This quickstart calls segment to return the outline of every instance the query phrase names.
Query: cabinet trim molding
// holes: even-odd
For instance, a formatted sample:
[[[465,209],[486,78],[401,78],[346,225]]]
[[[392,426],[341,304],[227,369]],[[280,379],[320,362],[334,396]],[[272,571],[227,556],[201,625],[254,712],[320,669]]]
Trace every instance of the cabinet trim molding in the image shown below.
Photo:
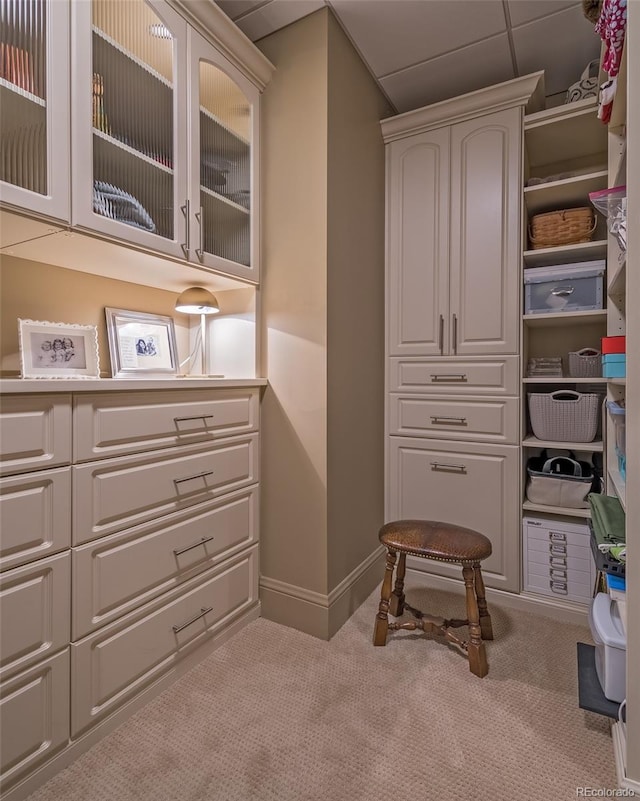
[[[525,106],[527,112],[531,113],[544,105],[544,71],[539,71],[526,76],[473,92],[439,102],[432,105],[381,120],[382,135],[385,143],[410,136],[440,127],[516,106]]]

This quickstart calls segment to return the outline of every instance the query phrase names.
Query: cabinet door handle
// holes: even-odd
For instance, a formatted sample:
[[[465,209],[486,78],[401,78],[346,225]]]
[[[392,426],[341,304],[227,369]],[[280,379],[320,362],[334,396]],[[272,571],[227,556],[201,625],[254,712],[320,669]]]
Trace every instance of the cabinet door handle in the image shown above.
[[[203,617],[209,612],[213,611],[213,607],[201,607],[201,611],[193,617],[187,621],[181,624],[172,626],[174,633],[178,633],[192,624]]]
[[[179,549],[174,549],[173,552],[176,557],[200,546],[202,546],[209,542],[214,540],[213,535],[208,537],[203,537],[197,542]]]
[[[466,374],[430,374],[431,381],[434,382],[449,383],[466,382],[467,378]]]
[[[440,354],[443,355],[443,351],[444,329],[444,316],[441,314],[439,317],[439,338],[438,338]]]
[[[181,210],[185,218],[185,242],[181,246],[185,258],[188,259],[190,248],[190,227],[189,223],[190,209],[190,202],[187,198],[184,205],[180,207]]]
[[[204,261],[203,260],[204,254],[204,242],[203,219],[203,215],[204,211],[202,206],[200,206],[199,211],[195,215],[197,221],[199,225],[199,245],[195,252],[200,262]]]
[[[431,462],[431,466],[432,470],[436,471],[451,472],[456,472],[466,474],[467,470],[466,465]]]
[[[432,416],[431,415],[431,420],[432,424],[455,425],[467,425],[467,419],[463,417]]]
[[[189,416],[179,417],[174,417],[174,422],[177,423],[190,421],[197,420],[201,420],[205,421],[208,419],[213,419],[215,415],[211,414],[204,414],[200,415]]]
[[[453,354],[457,355],[457,335],[458,322],[457,315],[453,313],[452,318],[453,330],[452,334],[452,338]]]
[[[549,583],[550,589],[555,593],[564,595],[568,595],[568,589],[566,581],[557,581],[552,579]]]
[[[178,479],[172,479],[176,485],[186,482],[202,478],[202,479],[206,479],[206,477],[213,475],[213,471],[207,471],[191,476]]]

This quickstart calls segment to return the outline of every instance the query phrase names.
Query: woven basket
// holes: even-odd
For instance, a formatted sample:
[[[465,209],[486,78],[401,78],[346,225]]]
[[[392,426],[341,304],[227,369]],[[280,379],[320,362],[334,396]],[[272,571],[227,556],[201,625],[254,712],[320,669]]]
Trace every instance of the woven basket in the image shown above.
[[[561,246],[591,241],[597,222],[594,217],[593,209],[589,207],[582,207],[573,209],[555,211],[535,215],[531,218],[529,228],[529,237],[533,249]]]
[[[562,442],[590,442],[595,438],[598,426],[598,419],[601,400],[599,395],[594,393],[581,393],[570,390],[561,390],[549,393],[529,393],[528,397],[530,420],[533,433],[538,439]]]
[[[571,377],[581,378],[600,377],[602,374],[602,365],[601,352],[597,350],[589,348],[585,348],[576,352],[569,352],[569,373]]]

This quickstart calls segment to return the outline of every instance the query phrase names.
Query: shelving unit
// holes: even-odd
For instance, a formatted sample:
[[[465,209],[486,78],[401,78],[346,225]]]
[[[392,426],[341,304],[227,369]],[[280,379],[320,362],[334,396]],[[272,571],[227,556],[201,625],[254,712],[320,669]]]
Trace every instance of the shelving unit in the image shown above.
[[[562,389],[606,394],[607,382],[603,377],[574,377],[569,374],[568,353],[588,347],[600,350],[600,340],[607,332],[608,310],[522,314],[522,394],[523,398],[522,439],[522,512],[524,517],[539,519],[541,527],[552,525],[554,520],[573,519],[578,527],[572,537],[575,548],[579,543],[585,555],[579,572],[566,567],[560,580],[568,589],[580,582],[585,587],[588,580],[587,567],[591,562],[588,531],[584,525],[590,517],[590,509],[548,505],[532,502],[526,498],[527,460],[547,450],[554,454],[573,453],[578,460],[593,462],[604,457],[605,446],[601,433],[591,442],[564,442],[538,438],[532,434],[529,420],[527,394],[531,392],[551,392]],[[607,137],[604,127],[597,118],[593,98],[535,113],[524,118],[525,149],[524,202],[527,225],[534,214],[563,209],[590,206],[589,193],[608,186]],[[605,220],[598,219],[591,241],[557,247],[523,250],[523,269],[606,260],[607,244]],[[529,357],[562,357],[563,376],[528,377],[526,372]],[[541,592],[528,573],[532,568],[526,557],[530,527],[524,526],[524,584],[528,592]],[[531,178],[544,180],[527,185]],[[556,595],[556,603],[562,603],[561,595]],[[580,603],[586,603],[587,592]]]

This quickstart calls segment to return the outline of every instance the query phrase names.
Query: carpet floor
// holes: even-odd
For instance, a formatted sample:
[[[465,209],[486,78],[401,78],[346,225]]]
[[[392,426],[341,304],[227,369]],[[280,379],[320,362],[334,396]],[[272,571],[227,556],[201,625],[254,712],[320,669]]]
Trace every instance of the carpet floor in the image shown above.
[[[29,801],[368,801],[391,798],[400,801],[562,801],[576,798],[578,787],[613,788],[617,786],[608,720],[577,708],[576,641],[590,641],[587,627],[554,622],[541,616],[490,605],[496,639],[488,644],[489,675],[481,680],[469,673],[466,658],[451,646],[418,632],[391,633],[387,648],[373,648],[372,630],[379,597],[377,589],[329,643],[258,618],[29,797]],[[407,594],[410,602],[437,615],[464,616],[463,597],[420,588]]]

